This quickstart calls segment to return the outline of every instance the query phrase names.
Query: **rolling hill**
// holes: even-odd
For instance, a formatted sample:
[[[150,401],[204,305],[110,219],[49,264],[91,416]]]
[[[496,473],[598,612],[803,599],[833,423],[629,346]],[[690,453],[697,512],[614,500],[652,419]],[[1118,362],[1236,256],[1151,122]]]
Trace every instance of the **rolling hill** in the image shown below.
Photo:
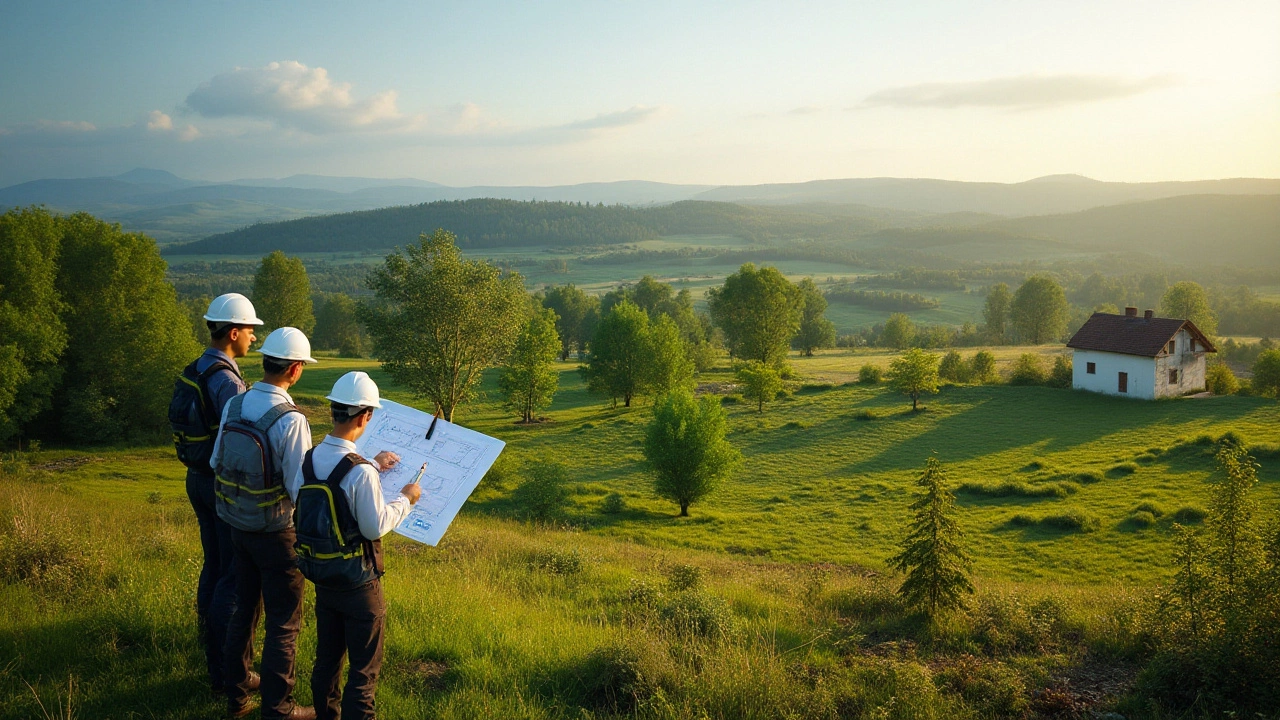
[[[1196,195],[1122,204],[1072,213],[997,220],[974,214],[928,216],[867,208],[824,205],[777,207],[694,201],[645,208],[499,200],[445,201],[256,225],[166,249],[167,254],[261,254],[277,249],[289,252],[333,252],[391,248],[411,242],[421,233],[444,227],[458,234],[461,245],[474,248],[605,245],[635,242],[667,236],[734,236],[759,245],[811,240],[838,245],[847,250],[897,250],[960,261],[1004,261],[1118,253],[1140,253],[1181,264],[1280,264],[1280,195]]]

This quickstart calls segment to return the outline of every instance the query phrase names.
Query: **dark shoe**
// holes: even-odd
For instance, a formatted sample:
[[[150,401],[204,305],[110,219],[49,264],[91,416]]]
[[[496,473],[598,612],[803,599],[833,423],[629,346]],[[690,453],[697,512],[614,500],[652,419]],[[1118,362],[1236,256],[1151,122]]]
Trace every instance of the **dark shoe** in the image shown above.
[[[246,717],[251,713],[258,708],[259,704],[256,700],[251,700],[239,705],[229,705],[227,716],[233,720],[237,720]]]
[[[259,673],[250,670],[247,677],[247,690],[250,692],[255,692],[259,691],[261,684],[261,677]]]
[[[303,706],[295,705],[289,714],[284,716],[283,720],[316,720],[317,715],[314,706]]]

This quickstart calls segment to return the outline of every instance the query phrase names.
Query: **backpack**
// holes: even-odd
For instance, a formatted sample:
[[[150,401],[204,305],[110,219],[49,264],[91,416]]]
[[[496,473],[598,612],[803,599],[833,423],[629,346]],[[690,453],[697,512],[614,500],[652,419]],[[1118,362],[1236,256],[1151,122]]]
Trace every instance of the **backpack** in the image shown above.
[[[292,412],[300,412],[296,406],[286,402],[275,405],[255,422],[243,421],[241,411],[246,394],[240,394],[228,403],[226,421],[223,425],[218,455],[214,460],[217,479],[215,490],[217,515],[234,528],[250,532],[276,532],[287,528],[291,520],[291,505],[283,483],[283,468],[276,468],[267,431],[283,416]]]
[[[235,370],[223,361],[216,361],[202,372],[197,371],[199,357],[183,369],[176,379],[168,414],[174,445],[178,459],[187,467],[207,474],[211,472],[210,461],[221,418],[220,413],[208,395],[208,380],[217,372],[227,370],[237,374]]]
[[[296,535],[295,548],[298,567],[304,576],[318,586],[337,590],[357,588],[383,575],[381,540],[369,540],[363,536],[340,484],[352,468],[369,462],[358,454],[348,453],[335,467],[326,480],[320,482],[315,474],[312,450],[307,453],[302,466],[304,482],[299,489],[294,515]]]

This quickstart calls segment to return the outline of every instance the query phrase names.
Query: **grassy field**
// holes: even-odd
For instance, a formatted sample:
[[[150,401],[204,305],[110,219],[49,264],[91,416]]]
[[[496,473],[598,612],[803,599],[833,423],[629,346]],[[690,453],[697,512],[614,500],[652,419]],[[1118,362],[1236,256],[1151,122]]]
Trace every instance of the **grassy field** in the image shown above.
[[[563,523],[550,528],[511,520],[517,475],[483,482],[438,549],[391,538],[386,586],[390,606],[387,665],[379,693],[380,715],[390,718],[781,717],[1049,717],[1073,698],[1103,697],[1087,709],[1113,708],[1106,696],[1128,687],[1142,654],[1140,619],[1152,587],[1168,578],[1171,517],[1191,520],[1206,505],[1212,437],[1238,431],[1254,447],[1263,467],[1257,495],[1271,514],[1280,503],[1280,410],[1274,400],[1236,397],[1140,402],[1044,388],[956,386],[927,399],[922,413],[884,387],[846,384],[862,363],[888,364],[888,354],[832,352],[792,360],[803,379],[761,416],[748,404],[728,402],[731,441],[744,453],[743,468],[718,494],[677,519],[675,507],[654,498],[641,463],[640,442],[649,407],[615,408],[588,394],[571,364],[561,365],[561,391],[543,424],[518,426],[498,403],[492,376],[484,381],[488,398],[460,409],[457,421],[506,440],[512,459],[550,458],[569,466],[574,498]],[[192,606],[200,552],[179,466],[168,447],[47,450],[8,458],[0,473],[0,718],[59,717],[53,708],[70,693],[74,718],[174,718],[212,716],[219,709],[204,687]],[[898,604],[885,563],[901,534],[912,480],[934,452],[950,471],[975,564],[978,596],[940,627],[928,628]],[[294,393],[320,436],[325,430],[323,393],[349,369],[368,369],[394,401],[421,404],[390,383],[373,362],[327,358],[308,369]],[[305,626],[301,639],[299,697],[305,703],[315,632]],[[1150,706],[1120,703],[1129,717],[1174,717]],[[627,499],[621,513],[601,513],[601,500],[612,491]],[[724,367],[699,379],[706,384],[732,382]],[[1155,523],[1134,522],[1139,505],[1158,513]],[[24,575],[12,557],[45,569]],[[1001,348],[1002,365],[1026,349]]]

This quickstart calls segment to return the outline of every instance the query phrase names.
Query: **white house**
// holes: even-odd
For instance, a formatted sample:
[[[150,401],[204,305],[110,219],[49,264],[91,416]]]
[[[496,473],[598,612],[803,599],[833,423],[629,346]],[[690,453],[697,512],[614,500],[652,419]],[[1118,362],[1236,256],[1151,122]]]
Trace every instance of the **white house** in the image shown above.
[[[1124,315],[1095,312],[1066,345],[1073,349],[1073,387],[1107,394],[1146,399],[1178,396],[1205,389],[1206,353],[1217,351],[1208,338],[1189,320],[1155,317],[1151,309],[1139,316],[1136,307],[1127,307]]]

